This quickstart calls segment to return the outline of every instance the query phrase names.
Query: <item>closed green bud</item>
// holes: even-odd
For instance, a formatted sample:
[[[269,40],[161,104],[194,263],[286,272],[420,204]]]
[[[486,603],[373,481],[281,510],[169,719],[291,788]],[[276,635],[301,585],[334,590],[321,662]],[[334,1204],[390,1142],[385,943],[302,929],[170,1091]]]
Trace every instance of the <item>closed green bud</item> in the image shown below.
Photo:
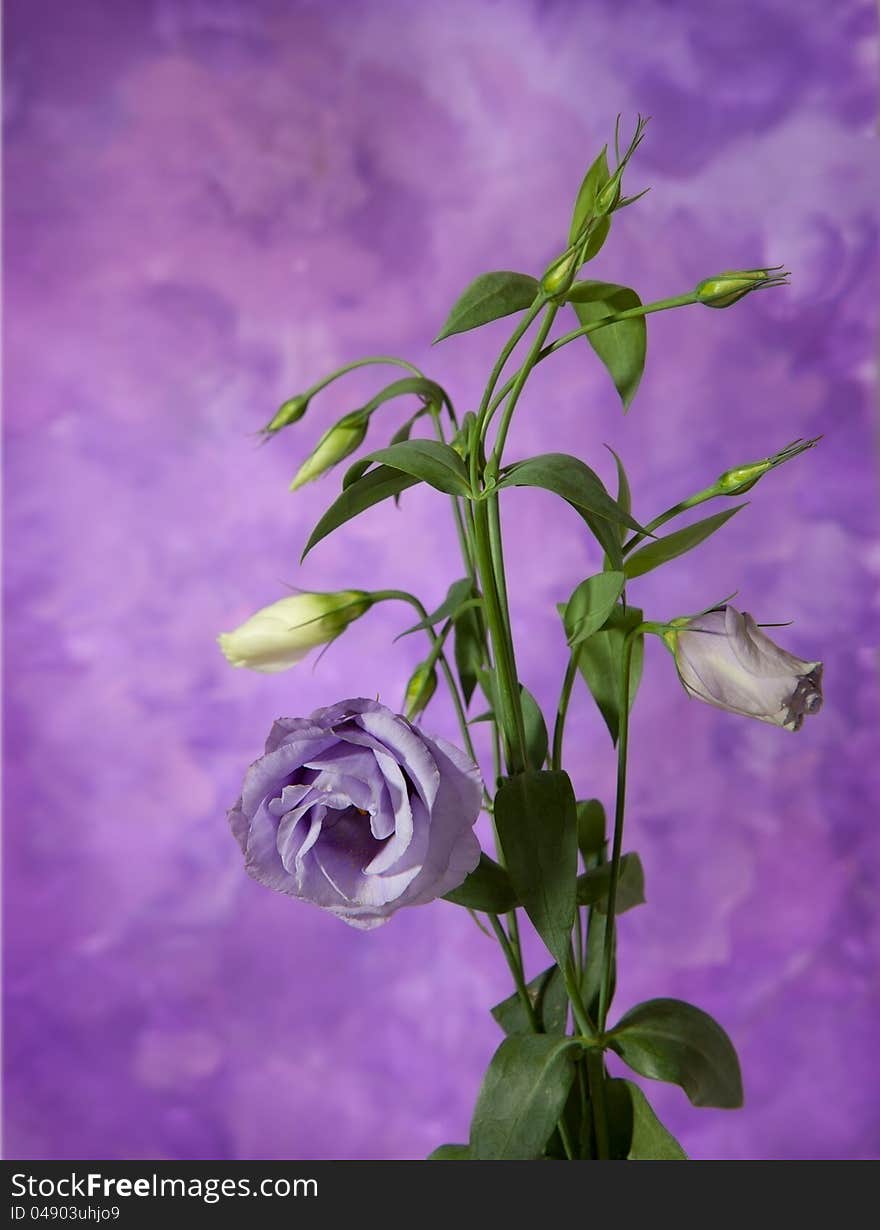
[[[621,180],[624,167],[622,164],[597,195],[594,209],[595,217],[601,217],[614,211],[619,203],[621,194]]]
[[[309,404],[309,398],[304,395],[297,395],[283,402],[273,417],[263,430],[263,434],[274,434],[285,427],[296,423],[302,419],[305,414]]]
[[[369,416],[358,410],[345,416],[323,434],[315,449],[299,469],[290,486],[291,492],[324,474],[357,449],[363,441],[367,432]]]
[[[427,659],[418,666],[411,677],[406,690],[404,702],[404,710],[406,718],[411,721],[424,711],[435,693],[437,685],[437,675],[435,666]]]
[[[713,494],[736,496],[743,494],[750,490],[765,473],[815,446],[821,437],[805,440],[797,440],[770,457],[729,470],[720,476],[715,485]]]
[[[774,268],[733,271],[727,271],[712,278],[706,279],[699,283],[695,291],[697,301],[713,308],[723,308],[728,307],[754,290],[787,283],[789,275],[780,265]]]
[[[543,276],[541,283],[542,290],[550,297],[557,297],[565,294],[571,286],[580,265],[580,254],[577,249],[571,248],[553,262]]]

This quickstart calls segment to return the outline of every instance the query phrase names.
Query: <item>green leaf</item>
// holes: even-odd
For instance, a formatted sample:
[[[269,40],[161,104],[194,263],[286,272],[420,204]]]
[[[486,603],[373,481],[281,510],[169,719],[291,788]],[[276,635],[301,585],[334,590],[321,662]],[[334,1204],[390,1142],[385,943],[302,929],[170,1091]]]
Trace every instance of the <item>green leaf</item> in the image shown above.
[[[444,895],[443,899],[466,908],[492,914],[503,914],[515,909],[518,903],[509,877],[506,871],[486,854],[482,853],[478,865],[457,888]]]
[[[569,647],[574,648],[600,629],[611,614],[624,587],[625,577],[622,572],[608,571],[590,577],[577,586],[566,605],[563,619]]]
[[[632,513],[632,501],[630,485],[622,460],[616,452],[607,445],[616,463],[618,481],[617,498],[618,505],[627,513]],[[625,532],[621,526],[620,533],[621,543],[624,539]]]
[[[444,390],[435,382],[423,377],[405,377],[390,384],[384,388],[369,401],[363,408],[364,412],[371,413],[380,406],[388,401],[398,397],[410,394],[420,395],[425,401],[439,405],[443,402],[445,395]],[[416,414],[413,419],[420,417],[421,411]]]
[[[639,533],[645,532],[616,502],[608,493],[597,474],[579,459],[568,454],[550,453],[530,458],[509,467],[498,484],[500,488],[515,486],[539,487],[559,495],[579,510],[618,524],[623,524]]]
[[[410,438],[412,430],[415,425],[426,413],[425,409],[421,409],[414,414],[400,426],[390,439],[389,444],[392,445],[406,441]]]
[[[533,695],[521,684],[520,691],[526,741],[526,749],[529,766],[533,769],[541,770],[547,758],[549,745],[546,724],[541,710]]]
[[[607,157],[607,146],[605,146],[591,165],[582,182],[576,198],[568,238],[569,245],[574,243],[594,212],[598,194],[610,178]]]
[[[607,916],[595,910],[590,910],[583,975],[581,981],[581,992],[588,1011],[594,1019],[597,1013],[604,963],[604,947]],[[616,962],[617,936],[613,935],[611,993],[608,1005],[612,1002],[616,985]]]
[[[534,1008],[536,1017],[543,1033],[557,1035],[565,1035],[568,1015],[568,998],[563,976],[558,966],[554,964],[530,981],[526,988]],[[518,994],[515,993],[491,1009],[492,1016],[507,1035],[532,1032],[532,1026]]]
[[[484,657],[484,645],[476,612],[473,607],[461,607],[453,620],[454,658],[466,706],[470,704],[477,683],[481,676]]]
[[[399,634],[394,640],[398,640],[414,632],[430,628],[447,619],[455,617],[466,603],[475,604],[481,601],[474,596],[473,584],[470,578],[463,578],[451,584],[443,601],[437,608],[426,617]]]
[[[467,472],[462,458],[448,445],[437,441],[425,439],[416,439],[401,442],[369,454],[370,460],[384,464],[426,482],[437,489],[448,494],[463,496],[469,495],[470,489]]]
[[[644,1002],[628,1012],[608,1035],[610,1045],[629,1067],[641,1075],[680,1085],[694,1105],[727,1108],[742,1106],[743,1094],[740,1067],[734,1047],[725,1031],[705,1012],[683,1001],[664,998]]]
[[[342,480],[342,489],[344,490],[351,486],[366,474],[372,464],[370,458],[362,458],[354,462],[346,471]]]
[[[577,871],[576,804],[571,783],[566,772],[528,771],[504,780],[495,797],[494,818],[514,892],[550,951],[562,966],[568,959],[570,936],[575,917],[575,883]]]
[[[476,328],[495,320],[530,307],[540,292],[540,285],[535,279],[527,275],[508,271],[498,271],[481,275],[474,280],[455,303],[442,329],[435,339],[435,343],[449,336]]]
[[[578,666],[600,710],[615,744],[618,737],[620,718],[620,699],[624,645],[627,634],[641,622],[643,614],[639,608],[617,606],[603,628],[581,644],[578,650]],[[630,676],[629,700],[631,709],[639,686],[643,662],[643,636],[639,635],[633,642]]]
[[[644,876],[643,868],[637,853],[629,853],[622,856],[618,880],[615,911],[619,914],[645,903]],[[601,914],[606,911],[611,872],[610,861],[597,868],[591,869],[578,877],[577,884],[577,900],[579,905],[594,906]]]
[[[639,385],[645,365],[647,338],[646,320],[642,315],[623,320],[598,328],[586,335],[586,339],[609,371],[625,410],[630,406]],[[639,296],[629,287],[597,281],[583,281],[574,283],[566,295],[583,327],[604,318],[642,305]]]
[[[577,820],[578,846],[586,867],[594,861],[601,858],[604,852],[606,837],[606,816],[603,804],[597,799],[577,801]]]
[[[426,1160],[445,1161],[461,1161],[472,1160],[469,1147],[468,1145],[458,1144],[445,1144],[440,1146],[430,1154]]]
[[[574,1076],[573,1057],[579,1045],[570,1039],[561,1039],[547,1035],[513,1035],[503,1041],[494,1055],[481,1085],[471,1126],[470,1151],[473,1158],[479,1160],[528,1160],[540,1157],[546,1142],[563,1110]]]
[[[650,542],[627,559],[623,567],[628,580],[640,576],[669,561],[678,557],[699,545],[723,526],[726,522],[747,504],[743,503],[701,520],[673,533]]]
[[[398,470],[383,466],[377,466],[345,489],[322,517],[313,531],[301,556],[302,561],[316,544],[340,526],[374,505],[415,485],[418,480]]]
[[[633,1082],[622,1079],[609,1079],[605,1085],[606,1103],[611,1141],[612,1160],[687,1160],[687,1156],[677,1141],[659,1120],[641,1088]]]

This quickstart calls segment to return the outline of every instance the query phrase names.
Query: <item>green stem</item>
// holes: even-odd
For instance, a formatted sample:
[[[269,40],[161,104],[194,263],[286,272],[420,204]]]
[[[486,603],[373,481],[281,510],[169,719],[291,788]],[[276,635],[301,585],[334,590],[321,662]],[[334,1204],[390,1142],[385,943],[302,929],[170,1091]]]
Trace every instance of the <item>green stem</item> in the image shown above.
[[[578,668],[578,655],[573,653],[569,657],[558,704],[553,738],[551,767],[556,770],[561,769],[563,749],[564,731],[571,694]]]
[[[656,530],[677,516],[693,508],[722,493],[718,491],[716,487],[709,487],[695,494],[665,511],[645,526],[643,532],[634,534],[622,547],[622,554],[625,556]]]
[[[591,1103],[593,1107],[593,1121],[595,1126],[597,1150],[599,1160],[610,1160],[610,1148],[607,1109],[605,1098],[605,1076],[604,1061],[601,1051],[588,1050],[586,1054],[586,1064]]]
[[[370,356],[353,361],[335,370],[328,376],[312,385],[304,392],[303,396],[309,399],[342,376],[354,370],[371,365],[389,365],[399,367],[422,379],[424,375],[419,368],[405,360],[392,356]]]
[[[557,305],[552,303],[548,306],[532,346],[525,360],[513,379],[512,386],[502,416],[493,450],[494,469],[496,473],[500,469],[503,452],[512,417],[521,393],[531,371],[538,361],[542,348],[559,309]],[[484,441],[494,411],[490,409],[480,421],[480,436]]]
[[[629,690],[632,652],[635,637],[643,633],[644,627],[640,625],[628,633],[624,644],[621,677],[617,780],[614,829],[605,928],[602,970],[598,1011],[598,1027],[600,1034],[604,1034],[611,995],[611,982],[615,943],[615,915],[622,846],[625,808],[629,722]]]
[[[562,336],[541,350],[536,359],[536,364],[541,362],[568,344],[597,330],[614,324],[622,320],[645,316],[653,313],[699,302],[693,294],[689,293],[640,306],[600,318]],[[511,377],[493,399],[487,413],[488,420],[492,417],[501,403],[513,387],[515,377]]]

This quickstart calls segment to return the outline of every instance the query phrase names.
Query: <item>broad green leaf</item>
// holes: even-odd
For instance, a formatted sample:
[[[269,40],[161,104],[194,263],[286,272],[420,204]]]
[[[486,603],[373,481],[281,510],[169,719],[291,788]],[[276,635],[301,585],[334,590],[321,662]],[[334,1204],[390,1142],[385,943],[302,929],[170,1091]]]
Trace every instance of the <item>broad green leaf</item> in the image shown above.
[[[617,887],[615,910],[616,914],[621,914],[645,902],[644,874],[640,858],[635,852],[622,855]],[[606,911],[611,872],[611,863],[605,863],[601,866],[590,870],[579,876],[577,882],[577,900],[579,905],[593,906],[602,914]]]
[[[525,729],[527,758],[531,769],[541,770],[547,758],[549,745],[547,729],[541,709],[533,696],[522,684],[520,688],[522,710]]]
[[[442,329],[435,339],[435,343],[451,335],[471,330],[484,324],[530,307],[540,292],[540,286],[537,280],[528,275],[507,271],[498,271],[481,275],[474,280],[455,303]]]
[[[453,619],[454,658],[466,705],[469,705],[477,683],[480,678],[484,659],[484,645],[478,618],[474,607],[460,607]]]
[[[528,1160],[540,1157],[557,1120],[562,1112],[574,1077],[574,1057],[579,1045],[572,1040],[545,1035],[518,1034],[506,1038],[495,1053],[482,1082],[471,1125],[470,1152],[474,1160]]]
[[[443,601],[438,607],[425,618],[408,628],[397,636],[395,641],[414,632],[433,627],[439,623],[457,615],[465,603],[476,603],[481,601],[474,597],[473,583],[470,578],[463,578],[451,584]]]
[[[733,1045],[725,1031],[707,1013],[681,1000],[664,998],[643,1002],[626,1014],[608,1035],[610,1045],[629,1067],[641,1075],[680,1085],[694,1105],[733,1108],[742,1106],[743,1094],[739,1062]]]
[[[619,729],[624,644],[627,634],[641,622],[643,613],[639,608],[617,606],[603,628],[581,644],[578,650],[578,666],[600,710],[616,745]],[[639,686],[643,662],[643,636],[639,635],[633,641],[630,675],[629,699],[631,709]]]
[[[670,534],[652,541],[629,557],[625,562],[624,569],[628,580],[640,576],[667,562],[680,556],[702,543],[747,504],[743,503],[701,520]]]
[[[568,1000],[563,974],[555,963],[528,983],[527,988],[541,1031],[546,1034],[565,1035],[568,1012]],[[491,1013],[506,1035],[533,1032],[529,1018],[518,994],[515,993],[491,1009]]]
[[[395,469],[380,465],[357,480],[344,490],[320,520],[311,535],[302,554],[301,560],[311,551],[316,544],[340,526],[374,505],[415,485],[418,479]]]
[[[607,157],[607,146],[605,146],[589,168],[582,182],[576,198],[568,238],[569,244],[573,244],[594,212],[597,195],[610,178]],[[594,251],[590,252],[586,259],[590,259],[599,249],[607,236],[610,219],[604,218],[599,225],[604,224],[605,232]],[[591,237],[591,244],[595,242],[596,232]]]
[[[609,1079],[605,1085],[606,1102],[612,1160],[688,1160],[686,1155],[677,1141],[657,1117],[643,1091],[633,1082],[622,1079]]]
[[[603,855],[606,838],[606,816],[603,804],[597,799],[577,801],[578,846],[586,868]]]
[[[507,470],[499,483],[498,487],[525,486],[542,488],[559,495],[579,510],[618,524],[623,524],[639,533],[645,532],[629,514],[625,513],[608,493],[597,474],[579,459],[568,454],[550,453],[541,455],[516,463]]]
[[[606,325],[587,334],[586,339],[609,371],[625,410],[629,407],[635,395],[644,369],[647,340],[646,322],[644,316],[637,316]],[[642,305],[641,300],[633,289],[620,285],[594,281],[581,281],[573,284],[566,297],[571,304],[582,327],[604,318]]]
[[[570,936],[575,917],[575,883],[577,871],[577,828],[576,803],[570,780],[565,772],[528,771],[504,780],[495,797],[494,818],[514,892],[550,951],[560,965],[568,959]]]
[[[444,895],[443,899],[466,908],[492,914],[501,914],[509,912],[518,905],[510,879],[506,871],[487,855],[483,853],[475,870],[470,873],[459,887]]]
[[[445,1161],[461,1161],[472,1160],[469,1147],[468,1145],[460,1144],[445,1144],[440,1146],[430,1154],[426,1160]]]
[[[467,496],[470,490],[467,472],[463,460],[450,446],[438,441],[423,439],[416,439],[401,442],[369,454],[371,460],[391,467],[426,482],[440,491],[454,495]]]
[[[412,394],[419,395],[428,402],[434,403],[439,406],[445,398],[444,390],[435,382],[423,377],[405,377],[390,384],[384,388],[377,394],[363,407],[364,411],[370,413],[386,402],[401,396]]]
[[[566,606],[563,619],[569,647],[574,648],[600,629],[611,614],[624,587],[625,579],[623,572],[609,571],[588,578],[575,588]]]

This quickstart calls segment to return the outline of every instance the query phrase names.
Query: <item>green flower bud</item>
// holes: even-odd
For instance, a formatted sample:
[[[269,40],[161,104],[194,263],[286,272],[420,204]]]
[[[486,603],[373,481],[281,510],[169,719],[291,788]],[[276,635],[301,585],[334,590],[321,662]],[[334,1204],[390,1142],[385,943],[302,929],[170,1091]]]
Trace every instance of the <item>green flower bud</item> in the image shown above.
[[[303,395],[297,395],[283,402],[273,417],[263,430],[263,434],[274,434],[287,426],[294,424],[304,417],[309,404],[309,398]]]
[[[411,677],[406,690],[404,702],[404,712],[407,719],[411,721],[424,711],[435,693],[437,685],[437,674],[434,665],[427,660],[418,666]]]
[[[613,212],[620,201],[622,172],[625,166],[621,165],[596,196],[594,213],[597,218]]]
[[[372,595],[364,591],[351,590],[322,593],[308,592],[289,595],[259,610],[232,632],[221,634],[217,639],[224,654],[231,665],[268,673],[282,671],[300,661],[311,649],[334,640],[354,620],[366,612],[373,603]]]
[[[550,297],[557,297],[565,294],[571,286],[580,265],[579,252],[576,248],[571,248],[553,262],[543,276],[541,283],[542,290]]]
[[[797,440],[770,457],[729,470],[720,476],[716,483],[712,493],[731,496],[744,494],[752,488],[765,473],[816,445],[820,437],[807,440]]]
[[[712,308],[723,308],[728,307],[754,290],[787,283],[789,275],[779,267],[737,271],[727,271],[699,283],[695,290],[696,300]]]
[[[369,419],[360,409],[343,417],[322,436],[315,449],[299,469],[290,486],[291,492],[321,476],[358,448],[366,436]]]

